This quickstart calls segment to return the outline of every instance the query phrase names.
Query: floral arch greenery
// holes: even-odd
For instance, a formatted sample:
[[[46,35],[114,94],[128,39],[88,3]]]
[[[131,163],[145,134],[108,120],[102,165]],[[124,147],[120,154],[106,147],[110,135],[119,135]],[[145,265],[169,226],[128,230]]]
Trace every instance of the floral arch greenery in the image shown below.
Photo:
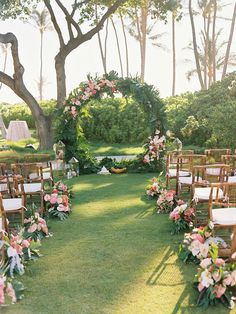
[[[119,93],[126,98],[132,97],[142,108],[148,115],[148,122],[150,131],[150,135],[154,134],[156,129],[164,131],[164,125],[165,117],[163,107],[165,106],[160,98],[158,90],[153,86],[141,81],[137,78],[119,78],[115,72],[110,72],[110,73],[101,78],[97,77],[93,78],[89,76],[87,82],[81,82],[78,88],[74,89],[69,95],[64,104],[63,112],[60,116],[59,122],[56,128],[56,140],[61,140],[65,145],[65,160],[67,161],[74,156],[79,160],[83,159],[83,164],[87,158],[87,162],[92,162],[93,157],[89,154],[88,147],[86,144],[86,140],[83,135],[83,131],[80,125],[80,117],[84,114],[86,106],[93,99],[101,99],[105,97],[114,97]]]

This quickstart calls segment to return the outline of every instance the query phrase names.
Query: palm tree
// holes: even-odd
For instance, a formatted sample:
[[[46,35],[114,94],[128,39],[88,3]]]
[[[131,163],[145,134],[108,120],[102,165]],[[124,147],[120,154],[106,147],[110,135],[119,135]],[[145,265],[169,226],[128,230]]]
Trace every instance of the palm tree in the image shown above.
[[[201,45],[198,49],[198,56],[200,67],[201,74],[202,73],[207,73],[208,82],[206,82],[206,86],[210,86],[213,81],[214,83],[214,75],[216,76],[216,73],[214,74],[214,65],[215,67],[215,71],[220,71],[224,66],[225,59],[225,55],[223,53],[222,55],[222,50],[225,46],[227,43],[227,41],[222,42],[218,44],[217,43],[219,40],[220,35],[222,31],[222,29],[220,29],[216,34],[215,36],[214,43],[213,42],[212,38],[209,37],[208,42],[208,46],[207,57],[206,59],[205,44],[204,35],[202,32],[202,36]],[[228,65],[231,66],[235,66],[236,64],[236,54],[232,53],[231,53],[228,58]],[[192,76],[196,74],[198,69],[194,68],[186,73],[187,78],[190,80]],[[192,50],[193,50],[192,44],[191,44],[186,48]],[[190,62],[192,61],[190,60],[184,60]],[[214,44],[214,50],[212,48]]]
[[[45,82],[45,80],[43,77],[43,37],[45,32],[53,30],[53,28],[48,10],[45,8],[40,12],[36,10],[33,10],[30,17],[32,23],[31,23],[35,28],[39,30],[40,34],[40,65],[39,84],[39,99],[42,100],[43,98],[43,86]]]

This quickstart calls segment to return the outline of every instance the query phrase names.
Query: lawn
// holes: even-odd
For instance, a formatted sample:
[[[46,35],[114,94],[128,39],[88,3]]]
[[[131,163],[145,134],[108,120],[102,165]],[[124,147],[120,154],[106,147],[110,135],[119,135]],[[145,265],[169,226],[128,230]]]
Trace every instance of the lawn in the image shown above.
[[[137,155],[141,153],[143,153],[143,149],[141,145],[142,144],[120,144],[118,143],[110,144],[99,142],[90,142],[89,145],[92,153],[96,156],[105,156],[130,155]]]
[[[186,313],[202,313],[202,309],[197,308],[193,305],[197,297],[197,293],[192,286],[192,282],[196,267],[182,264],[177,257],[178,246],[183,236],[170,236],[170,223],[166,215],[153,214],[153,202],[145,199],[144,192],[146,181],[152,175],[148,174],[126,174],[122,175],[101,176],[95,175],[82,176],[71,180],[75,196],[73,200],[73,212],[66,222],[52,221],[50,224],[55,237],[44,240],[41,251],[44,256],[27,268],[26,274],[22,279],[26,287],[25,298],[16,305],[6,308],[1,308],[1,313],[14,314],[29,314],[33,313],[42,314],[78,314],[140,314],[153,313],[157,314]],[[211,308],[204,313],[230,313],[221,305],[216,309]]]

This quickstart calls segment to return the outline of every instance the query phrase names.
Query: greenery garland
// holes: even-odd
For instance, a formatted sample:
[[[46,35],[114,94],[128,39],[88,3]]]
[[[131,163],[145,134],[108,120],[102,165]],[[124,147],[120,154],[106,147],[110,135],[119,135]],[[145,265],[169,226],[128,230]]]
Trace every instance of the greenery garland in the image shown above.
[[[164,105],[159,96],[159,92],[151,85],[142,82],[137,78],[119,78],[117,74],[113,71],[101,78],[97,77],[93,78],[88,75],[88,81],[80,83],[79,87],[73,90],[65,101],[63,110],[60,114],[60,118],[56,127],[56,141],[61,140],[65,145],[65,160],[67,161],[74,156],[79,160],[79,164],[81,172],[93,172],[94,165],[95,165],[93,156],[89,153],[87,142],[83,134],[83,131],[80,124],[80,120],[83,115],[86,114],[86,106],[92,99],[101,99],[105,97],[114,97],[118,93],[127,98],[131,97],[139,103],[144,111],[148,114],[149,122],[150,134],[154,134],[157,127],[162,133],[164,130],[164,124],[165,120],[164,115]]]

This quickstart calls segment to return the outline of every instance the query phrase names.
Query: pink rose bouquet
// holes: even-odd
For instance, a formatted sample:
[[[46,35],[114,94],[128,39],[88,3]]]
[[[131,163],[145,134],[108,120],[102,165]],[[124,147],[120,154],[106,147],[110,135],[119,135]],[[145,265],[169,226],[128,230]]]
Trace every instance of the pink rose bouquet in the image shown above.
[[[160,131],[158,130],[157,129],[153,137],[149,137],[148,139],[148,143],[146,144],[148,147],[148,149],[145,155],[144,154],[143,162],[148,164],[154,161],[158,161],[160,158],[160,153],[165,151],[165,146],[166,140],[165,136],[160,136]]]
[[[172,211],[174,206],[175,206],[176,202],[175,197],[175,191],[173,190],[169,190],[163,189],[157,200],[156,207],[157,205],[157,213],[168,213]]]
[[[146,195],[150,197],[155,197],[159,195],[163,189],[164,185],[160,178],[161,177],[154,177],[150,180],[150,184],[147,185],[146,190]]]
[[[194,217],[194,209],[190,207],[186,204],[184,204],[182,200],[178,200],[180,201],[177,201],[178,206],[174,208],[174,210],[170,213],[169,217],[172,221],[173,222],[172,227],[172,234],[175,234],[180,232],[180,231],[188,229],[193,226]]]
[[[44,197],[45,203],[46,201],[46,206],[48,210],[49,215],[52,217],[57,217],[61,220],[67,219],[69,214],[71,210],[68,194],[61,194],[63,193],[56,189],[54,189],[51,195],[47,194]]]

